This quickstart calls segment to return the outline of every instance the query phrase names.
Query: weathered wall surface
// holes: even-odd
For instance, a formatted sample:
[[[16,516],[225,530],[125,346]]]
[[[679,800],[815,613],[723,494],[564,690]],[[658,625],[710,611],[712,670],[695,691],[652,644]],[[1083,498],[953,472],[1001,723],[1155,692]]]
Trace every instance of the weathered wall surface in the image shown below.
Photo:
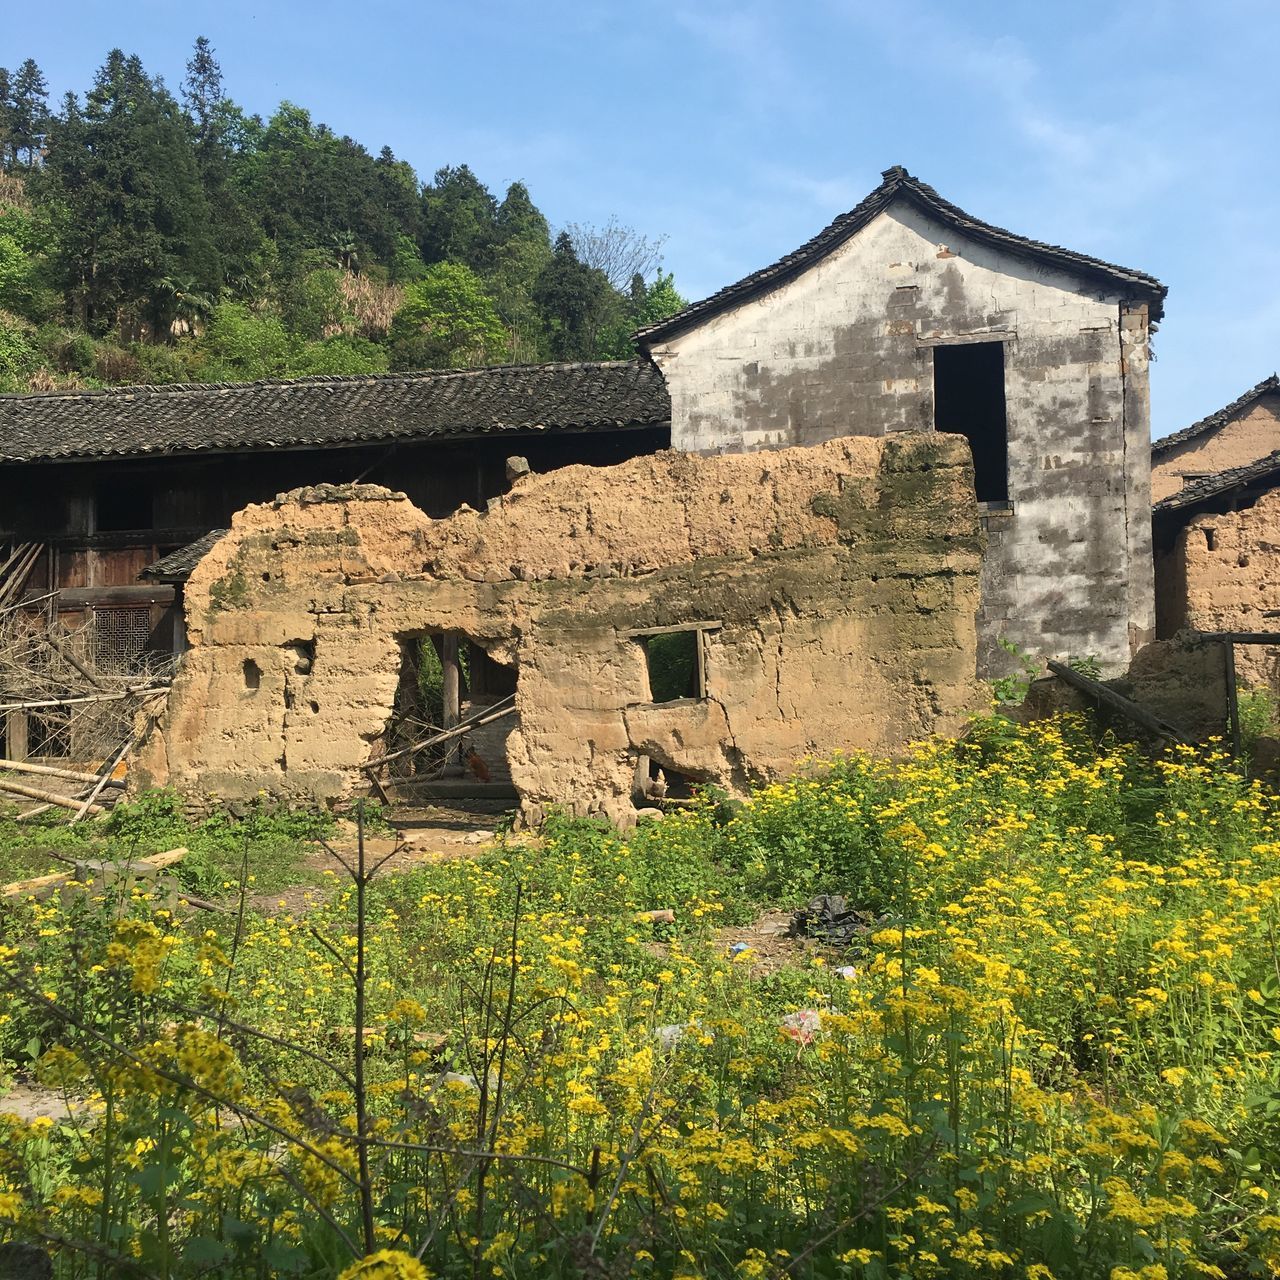
[[[1157,502],[1181,490],[1184,475],[1214,474],[1260,460],[1280,448],[1280,395],[1267,395],[1260,398],[1240,417],[1173,448],[1152,461],[1152,501]]]
[[[1276,631],[1278,620],[1265,618],[1263,612],[1280,608],[1280,489],[1262,495],[1253,506],[1234,512],[1205,514],[1195,517],[1179,533],[1171,550],[1157,560],[1157,594],[1160,601],[1162,634],[1172,634],[1182,627],[1205,631]],[[1280,651],[1256,646],[1241,646],[1236,650],[1240,683],[1246,686],[1268,685],[1280,690]]]
[[[986,696],[975,680],[975,628],[981,549],[967,448],[959,437],[921,435],[890,440],[843,439],[814,448],[713,459],[668,452],[606,468],[573,467],[523,479],[485,514],[468,510],[433,522],[400,495],[368,486],[298,491],[243,511],[193,574],[186,592],[191,649],[184,657],[162,724],[138,759],[135,774],[232,799],[267,791],[292,799],[330,800],[352,793],[391,713],[400,666],[400,642],[433,631],[460,631],[518,670],[519,727],[508,740],[510,771],[530,817],[554,802],[628,821],[636,755],[642,753],[671,769],[733,789],[787,772],[804,754],[857,746],[889,751],[928,732],[954,730]],[[705,624],[706,697],[654,705],[637,629]]]
[[[1073,278],[1002,255],[934,222],[910,205],[895,205],[812,269],[768,294],[715,317],[652,350],[671,390],[673,447],[693,451],[742,451],[818,442],[849,433],[872,435],[933,428],[933,349],[938,343],[997,339],[1005,343],[1009,478],[1013,515],[991,517],[980,624],[984,661],[999,666],[998,636],[1047,656],[1096,655],[1109,670],[1124,669],[1132,650],[1153,634],[1149,499],[1148,325],[1145,307],[1123,308],[1118,295],[1096,292]]]

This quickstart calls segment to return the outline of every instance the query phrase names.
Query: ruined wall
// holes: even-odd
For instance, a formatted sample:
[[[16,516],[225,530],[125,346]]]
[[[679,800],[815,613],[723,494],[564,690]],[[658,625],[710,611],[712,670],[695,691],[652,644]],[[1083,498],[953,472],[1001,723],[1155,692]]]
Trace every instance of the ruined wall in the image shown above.
[[[606,468],[573,467],[523,479],[485,514],[468,510],[434,522],[397,494],[365,485],[303,490],[245,510],[196,570],[186,589],[191,650],[185,655],[160,727],[137,760],[134,775],[225,798],[253,796],[261,789],[289,799],[326,801],[351,794],[393,708],[402,640],[436,630],[461,631],[518,671],[519,727],[508,740],[511,775],[531,818],[554,802],[628,821],[636,754],[731,789],[789,772],[800,757],[847,746],[891,750],[932,731],[954,731],[986,695],[974,679],[980,545],[967,447],[957,436],[915,436],[890,440],[844,439],[812,449],[706,459],[668,452]],[[647,667],[633,631],[690,623],[717,624],[705,633],[705,698],[650,703]]]
[[[882,214],[839,249],[801,276],[652,350],[672,393],[672,447],[696,451],[734,451],[816,443],[836,436],[933,429],[933,346],[949,341],[1002,340],[1005,345],[1011,515],[991,516],[980,625],[984,665],[1000,666],[995,640],[1002,635],[1044,656],[1096,655],[1108,670],[1124,669],[1133,648],[1150,638],[1154,623],[1149,516],[1148,324],[1145,306],[1123,307],[1118,295],[1095,292],[1076,279],[996,253],[900,203]]]
[[[1184,475],[1213,474],[1260,460],[1280,448],[1280,395],[1265,395],[1238,418],[1170,450],[1152,461],[1152,502],[1158,502],[1182,489]]]
[[[1263,613],[1280,607],[1280,489],[1262,495],[1253,506],[1235,512],[1206,514],[1195,517],[1179,533],[1171,550],[1157,560],[1157,594],[1161,604],[1161,622],[1171,636],[1180,626],[1203,631],[1280,631],[1277,618],[1264,618]],[[1240,683],[1246,687],[1268,685],[1280,691],[1280,651],[1256,646],[1240,646],[1236,652]]]

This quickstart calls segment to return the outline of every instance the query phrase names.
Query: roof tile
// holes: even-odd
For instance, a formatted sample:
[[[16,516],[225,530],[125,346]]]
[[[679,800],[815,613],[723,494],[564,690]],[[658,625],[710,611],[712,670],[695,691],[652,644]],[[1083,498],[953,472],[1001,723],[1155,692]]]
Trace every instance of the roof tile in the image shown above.
[[[237,383],[129,387],[100,390],[0,396],[0,461],[22,462],[64,458],[178,453],[199,450],[228,451],[430,437],[462,437],[499,432],[600,429],[667,424],[671,403],[661,374],[647,361],[490,367],[472,370],[319,377]]]

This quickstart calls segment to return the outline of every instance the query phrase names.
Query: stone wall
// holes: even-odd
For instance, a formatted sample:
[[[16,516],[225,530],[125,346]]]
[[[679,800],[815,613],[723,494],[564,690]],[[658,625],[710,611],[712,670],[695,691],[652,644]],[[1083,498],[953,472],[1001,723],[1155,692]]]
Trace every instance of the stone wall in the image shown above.
[[[507,741],[512,779],[532,820],[552,802],[629,821],[636,756],[733,790],[790,772],[800,757],[850,746],[889,752],[924,734],[955,731],[986,696],[974,676],[981,545],[967,447],[958,437],[917,435],[887,440],[841,439],[810,449],[708,459],[668,452],[606,468],[573,467],[523,478],[488,510],[432,521],[400,495],[367,485],[301,490],[244,510],[193,573],[186,592],[190,639],[161,724],[136,761],[135,777],[229,799],[267,792],[290,800],[328,802],[354,794],[393,709],[403,643],[436,630],[461,632],[517,671],[518,726]],[[654,704],[637,631],[694,624],[704,627],[705,697]]]
[[[672,394],[672,447],[695,451],[742,451],[821,442],[846,433],[873,435],[933,428],[933,352],[936,345],[986,339],[1005,346],[1010,515],[991,515],[980,624],[983,665],[996,670],[1003,662],[995,641],[1002,636],[1041,656],[1097,656],[1108,671],[1123,670],[1133,650],[1153,635],[1149,484],[1148,322],[1145,306],[1131,306],[1072,277],[995,252],[902,203],[881,214],[844,245],[800,276],[652,349]]]
[[[1178,533],[1171,549],[1157,559],[1157,594],[1161,609],[1161,635],[1173,635],[1180,627],[1204,631],[1280,631],[1280,618],[1265,618],[1263,612],[1280,608],[1280,489],[1263,494],[1254,505],[1238,511],[1197,515]],[[1280,651],[1258,646],[1242,646],[1237,649],[1237,668],[1242,686],[1269,686],[1280,691]]]
[[[1182,489],[1184,475],[1214,474],[1260,460],[1280,448],[1280,395],[1266,395],[1259,399],[1240,417],[1202,435],[1170,449],[1152,460],[1152,501],[1158,502]]]

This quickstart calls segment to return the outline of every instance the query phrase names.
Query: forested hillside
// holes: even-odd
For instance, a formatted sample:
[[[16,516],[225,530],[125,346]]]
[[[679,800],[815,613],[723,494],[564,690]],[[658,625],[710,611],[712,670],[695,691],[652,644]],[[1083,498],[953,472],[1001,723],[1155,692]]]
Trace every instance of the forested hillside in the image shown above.
[[[52,109],[43,75],[32,59],[0,78],[0,392],[138,382],[213,381],[553,360],[628,358],[630,332],[684,305],[660,264],[660,245],[612,218],[604,227],[569,225],[554,236],[523,182],[512,183],[500,200],[464,165],[440,167],[428,184],[385,146],[377,155],[313,119],[305,108],[284,101],[269,120],[247,114],[227,95],[213,48],[199,38],[176,97],[134,57],[112,50],[83,97],[70,93]]]

